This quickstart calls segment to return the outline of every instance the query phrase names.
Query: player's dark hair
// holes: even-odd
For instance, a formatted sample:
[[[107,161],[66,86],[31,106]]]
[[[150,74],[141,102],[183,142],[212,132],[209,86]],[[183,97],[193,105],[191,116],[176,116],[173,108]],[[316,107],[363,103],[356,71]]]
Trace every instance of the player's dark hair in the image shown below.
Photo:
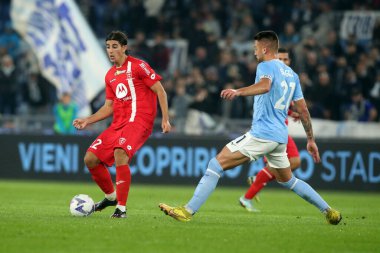
[[[118,41],[122,46],[128,44],[128,38],[126,34],[120,31],[113,31],[109,33],[106,38],[105,41],[114,40]]]
[[[275,41],[279,41],[277,34],[273,31],[267,30],[269,31],[262,31],[258,33],[254,36],[254,40],[261,41],[259,40],[266,39]]]
[[[287,53],[289,57],[290,60],[294,59],[293,58],[293,53],[292,51],[285,48],[280,47],[278,50],[278,53]]]
[[[267,30],[269,31],[262,31],[258,33],[254,36],[254,40],[259,41],[265,40],[269,42],[273,50],[274,50],[277,52],[279,45],[279,40],[277,34],[273,31]]]
[[[128,36],[124,33],[120,31],[111,31],[107,36],[105,40],[106,42],[110,40],[114,40],[119,42],[121,46],[124,46],[128,44]],[[128,55],[128,50],[127,51],[126,49],[125,54]]]

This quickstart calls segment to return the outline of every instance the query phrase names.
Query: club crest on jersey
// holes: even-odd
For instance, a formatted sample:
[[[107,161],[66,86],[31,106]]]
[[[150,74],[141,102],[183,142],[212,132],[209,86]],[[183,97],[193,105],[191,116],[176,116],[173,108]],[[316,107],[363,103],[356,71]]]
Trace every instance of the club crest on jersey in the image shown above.
[[[119,145],[123,145],[126,141],[126,139],[122,137],[122,138],[119,139]]]
[[[120,83],[119,83],[116,88],[116,97],[120,99],[125,97],[128,93],[128,91],[125,85],[126,84]]]
[[[113,74],[116,76],[126,72],[126,70],[115,70],[117,71]]]

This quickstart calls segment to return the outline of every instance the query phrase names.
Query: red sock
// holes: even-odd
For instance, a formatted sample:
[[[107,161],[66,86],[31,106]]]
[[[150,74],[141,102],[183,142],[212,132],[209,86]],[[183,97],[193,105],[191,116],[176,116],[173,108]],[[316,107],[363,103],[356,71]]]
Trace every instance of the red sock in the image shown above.
[[[255,181],[253,182],[248,190],[245,195],[245,198],[250,199],[251,199],[264,187],[266,183],[275,179],[275,177],[265,166],[263,169],[259,171],[259,172],[256,176]]]
[[[128,165],[122,165],[120,166],[116,166],[116,193],[118,202],[118,206],[119,205],[125,206],[127,201],[130,186],[131,182],[131,176],[130,169]]]
[[[105,194],[110,194],[114,192],[114,188],[111,176],[107,168],[101,163],[96,166],[96,167],[89,169],[89,171],[91,174],[93,179]]]

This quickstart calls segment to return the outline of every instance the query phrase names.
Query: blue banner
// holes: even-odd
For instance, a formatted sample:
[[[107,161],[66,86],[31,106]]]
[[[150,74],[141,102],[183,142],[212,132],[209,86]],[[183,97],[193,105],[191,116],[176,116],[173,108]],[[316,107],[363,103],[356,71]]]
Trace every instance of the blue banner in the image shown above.
[[[8,145],[1,145],[0,156],[2,167],[0,171],[0,178],[39,179],[65,180],[73,181],[92,180],[83,162],[84,154],[95,137],[75,136],[38,136],[0,135],[0,142]],[[305,140],[296,140],[300,153],[302,167],[295,171],[296,176],[308,182],[317,189],[366,191],[380,191],[380,143],[376,141],[338,140],[331,139],[318,142],[322,162],[316,165],[305,149],[306,145]],[[131,170],[134,183],[169,184],[195,184],[205,172],[208,163],[229,140],[225,139],[208,137],[184,137],[170,138],[152,138],[136,153],[131,162]],[[255,174],[264,167],[264,161],[260,160],[254,163],[244,164],[226,172],[220,181],[220,185],[231,186],[245,186],[247,177]],[[110,173],[115,176],[115,167],[110,167]],[[273,187],[278,185],[274,183],[269,184]]]
[[[65,92],[72,93],[74,101],[78,104],[80,109],[86,109],[89,113],[89,103],[104,87],[104,76],[110,66],[107,57],[76,4],[73,0],[12,0],[11,15],[13,26],[23,38],[31,47],[38,59],[41,71],[45,78],[57,87],[59,95]]]

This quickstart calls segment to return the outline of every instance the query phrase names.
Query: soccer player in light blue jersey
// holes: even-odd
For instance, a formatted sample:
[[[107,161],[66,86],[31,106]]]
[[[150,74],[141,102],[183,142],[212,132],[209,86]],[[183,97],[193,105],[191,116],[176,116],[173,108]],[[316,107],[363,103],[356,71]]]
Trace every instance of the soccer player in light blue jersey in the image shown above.
[[[251,176],[248,178],[248,182],[250,185],[250,187],[243,196],[240,197],[239,200],[240,205],[250,212],[258,212],[259,210],[255,208],[252,202],[252,198],[259,202],[259,199],[257,195],[266,185],[269,182],[276,179],[275,176],[271,173],[265,157],[264,158],[265,167],[258,172],[255,176]],[[293,171],[299,168],[301,163],[299,152],[295,142],[292,137],[288,134],[288,140],[287,144],[286,151],[289,161],[292,172]],[[284,48],[279,48],[277,56],[280,61],[284,62],[288,66],[290,66],[291,59],[288,50]],[[291,110],[293,103],[292,101],[288,111],[288,116],[292,116],[294,121],[299,121],[299,114],[296,112]],[[285,123],[288,124],[288,119],[286,119]]]
[[[254,96],[254,114],[250,131],[228,143],[217,156],[210,160],[207,170],[196,188],[193,196],[185,206],[173,207],[163,203],[159,204],[160,209],[166,214],[180,221],[190,221],[195,214],[214,190],[224,171],[231,169],[246,162],[258,160],[261,156],[266,156],[271,171],[275,176],[278,183],[291,190],[304,199],[318,208],[325,216],[328,223],[336,225],[342,218],[340,212],[332,209],[312,187],[305,182],[295,177],[292,173],[286,151],[286,146],[288,138],[288,131],[285,122],[290,102],[294,101],[307,136],[307,149],[315,162],[320,162],[319,152],[314,138],[310,116],[302,92],[298,76],[292,69],[276,58],[279,44],[277,33],[271,31],[262,31],[254,36],[254,47],[255,55],[258,61],[255,84],[238,89],[226,89],[221,92],[221,97],[230,101],[239,96]]]

